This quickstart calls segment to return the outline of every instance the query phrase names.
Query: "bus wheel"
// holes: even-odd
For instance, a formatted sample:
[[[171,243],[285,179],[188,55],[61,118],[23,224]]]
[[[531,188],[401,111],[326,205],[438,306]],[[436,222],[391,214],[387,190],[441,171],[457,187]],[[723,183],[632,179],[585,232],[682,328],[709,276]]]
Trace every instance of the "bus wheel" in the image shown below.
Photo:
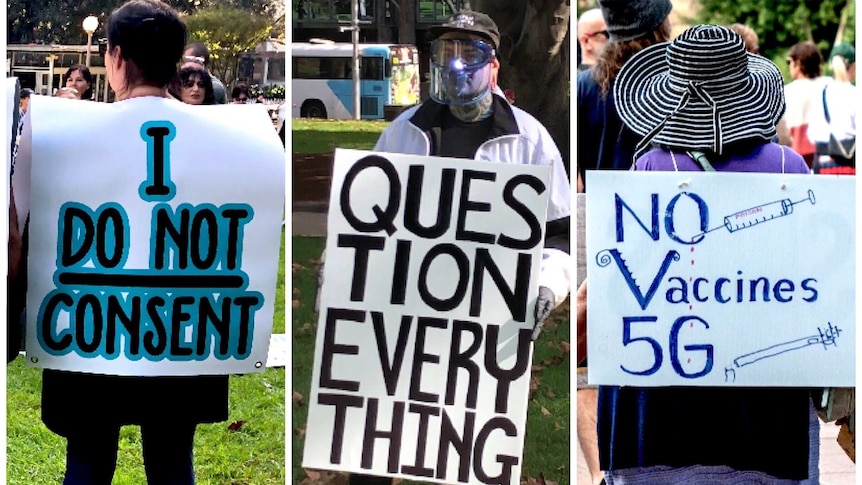
[[[305,102],[301,108],[301,117],[310,118],[319,118],[326,119],[327,115],[325,107],[321,101],[317,100],[310,100]]]

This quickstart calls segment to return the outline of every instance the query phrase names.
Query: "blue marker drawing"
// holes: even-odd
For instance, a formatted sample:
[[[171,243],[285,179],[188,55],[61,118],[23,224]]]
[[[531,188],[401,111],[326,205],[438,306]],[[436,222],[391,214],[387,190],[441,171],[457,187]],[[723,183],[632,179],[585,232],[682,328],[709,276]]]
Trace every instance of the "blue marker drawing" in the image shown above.
[[[818,334],[802,338],[776,344],[753,352],[742,355],[733,360],[733,366],[725,368],[725,381],[730,380],[735,381],[735,368],[741,368],[759,361],[789,352],[806,348],[810,346],[821,344],[825,350],[830,346],[837,346],[837,339],[843,330],[833,325],[828,321],[826,329],[818,327]]]
[[[812,190],[807,190],[808,197],[799,201],[793,202],[789,199],[784,199],[757,206],[742,210],[724,217],[723,225],[714,228],[694,236],[692,240],[723,227],[727,229],[730,233],[792,214],[794,205],[807,201],[814,205],[815,203],[815,197]]]

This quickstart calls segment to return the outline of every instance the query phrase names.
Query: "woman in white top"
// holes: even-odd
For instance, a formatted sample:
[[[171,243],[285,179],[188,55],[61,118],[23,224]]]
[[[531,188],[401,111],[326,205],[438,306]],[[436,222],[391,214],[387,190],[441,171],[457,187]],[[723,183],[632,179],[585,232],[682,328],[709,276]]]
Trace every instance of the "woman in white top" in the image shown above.
[[[833,72],[833,80],[822,88],[819,95],[812,103],[807,136],[816,147],[814,173],[833,174],[855,174],[855,144],[847,141],[855,140],[856,124],[855,126],[856,102],[847,102],[856,99],[856,88],[851,82],[855,77],[855,50],[852,45],[842,43],[835,46],[830,55],[830,62]],[[847,156],[829,155],[827,151],[830,139],[830,134],[844,146]]]
[[[816,103],[820,103],[822,89],[825,83],[830,78],[820,77],[823,58],[817,46],[811,40],[795,44],[788,53],[787,60],[790,71],[792,82],[785,86],[786,111],[783,119],[786,123],[789,130],[791,141],[790,145],[793,150],[803,156],[810,169],[813,164],[815,149],[814,145],[808,138],[808,125],[812,106]]]

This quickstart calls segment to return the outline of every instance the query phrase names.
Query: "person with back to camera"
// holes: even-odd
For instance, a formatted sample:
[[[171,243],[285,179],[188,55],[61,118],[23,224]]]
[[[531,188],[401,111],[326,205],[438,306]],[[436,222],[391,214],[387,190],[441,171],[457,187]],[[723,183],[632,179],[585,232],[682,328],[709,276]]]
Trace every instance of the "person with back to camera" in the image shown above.
[[[169,90],[172,96],[187,104],[196,105],[210,105],[215,104],[214,89],[212,79],[205,69],[194,65],[189,65],[180,69],[172,81]]]
[[[855,123],[857,87],[852,83],[855,79],[855,49],[851,44],[839,43],[834,46],[830,54],[830,65],[833,71],[833,80],[820,86],[816,92],[812,103],[807,134],[810,142],[815,145],[813,169],[814,173],[838,175],[855,175]]]
[[[537,338],[550,312],[565,300],[570,290],[569,223],[569,184],[559,151],[546,129],[532,116],[507,102],[496,82],[500,64],[495,54],[500,38],[498,27],[487,14],[463,10],[429,32],[434,39],[431,45],[431,76],[430,99],[401,113],[381,135],[373,150],[427,156],[438,156],[530,165],[546,165],[551,167],[546,233],[539,282],[539,296],[535,309],[536,325],[533,332],[533,339]],[[349,484],[388,484],[390,479],[352,474]]]
[[[818,483],[819,424],[809,388],[641,387],[599,386],[598,428],[601,466],[608,484],[814,484]],[[802,157],[785,146],[772,142],[778,121],[784,113],[783,79],[777,67],[767,59],[746,52],[743,39],[725,27],[699,25],[682,32],[673,42],[655,45],[639,52],[621,69],[613,91],[617,108],[624,124],[644,138],[639,145],[636,170],[796,173],[809,173]],[[680,423],[697,423],[695,432],[679,431]]]
[[[577,145],[578,193],[586,189],[586,170],[626,170],[631,167],[636,145],[641,137],[624,126],[617,112],[612,94],[615,81],[621,68],[634,54],[647,47],[670,39],[671,29],[669,17],[672,7],[670,0],[600,0],[599,4],[610,39],[599,53],[595,64],[589,69],[579,73],[576,81],[578,128],[577,134],[579,141]],[[577,437],[594,485],[602,482],[602,474],[599,468],[595,429],[597,402],[597,389],[581,381],[576,391],[577,407]],[[585,376],[586,359],[578,355],[579,375]],[[585,332],[578,335],[578,341],[586,341]]]
[[[670,0],[600,0],[599,4],[609,33],[609,40],[591,68],[578,74],[576,82],[577,96],[578,138],[583,141],[577,144],[578,192],[585,190],[586,170],[628,170],[632,165],[635,146],[640,138],[626,128],[620,120],[614,105],[612,93],[614,82],[620,69],[630,57],[645,47],[669,40],[671,31],[669,16],[672,8]]]
[[[790,131],[791,143],[791,148],[802,156],[809,167],[813,166],[815,149],[814,145],[808,138],[808,127],[812,109],[815,104],[819,102],[819,97],[824,81],[820,78],[822,58],[820,51],[814,43],[810,41],[798,43],[792,46],[787,56],[787,60],[792,81],[784,87],[787,109],[784,118]]]
[[[193,445],[197,424],[224,421],[228,415],[228,375],[179,377],[123,377],[44,369],[42,383],[42,419],[49,430],[67,439],[64,485],[110,485],[116,467],[120,428],[125,425],[140,425],[144,466],[148,484],[194,485],[193,464]],[[108,42],[105,63],[108,81],[116,94],[116,109],[123,109],[122,103],[135,103],[136,98],[168,98],[167,87],[174,75],[186,41],[187,28],[175,10],[158,0],[131,0],[118,8],[110,16],[106,24]],[[159,120],[160,113],[154,109],[153,118]]]
[[[92,85],[93,79],[90,69],[84,65],[78,64],[70,67],[65,74],[66,83],[66,87],[73,88],[77,91],[78,99],[85,100],[92,100],[93,92]]]

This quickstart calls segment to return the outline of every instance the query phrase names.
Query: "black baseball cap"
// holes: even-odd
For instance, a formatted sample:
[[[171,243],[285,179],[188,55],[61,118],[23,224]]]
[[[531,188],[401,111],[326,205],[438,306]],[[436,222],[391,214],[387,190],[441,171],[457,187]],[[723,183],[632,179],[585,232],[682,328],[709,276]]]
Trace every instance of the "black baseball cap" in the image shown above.
[[[457,13],[440,25],[429,28],[429,33],[434,39],[448,32],[465,32],[478,35],[490,41],[494,49],[498,48],[500,37],[499,29],[494,21],[487,15],[483,13],[474,11],[462,11]]]

